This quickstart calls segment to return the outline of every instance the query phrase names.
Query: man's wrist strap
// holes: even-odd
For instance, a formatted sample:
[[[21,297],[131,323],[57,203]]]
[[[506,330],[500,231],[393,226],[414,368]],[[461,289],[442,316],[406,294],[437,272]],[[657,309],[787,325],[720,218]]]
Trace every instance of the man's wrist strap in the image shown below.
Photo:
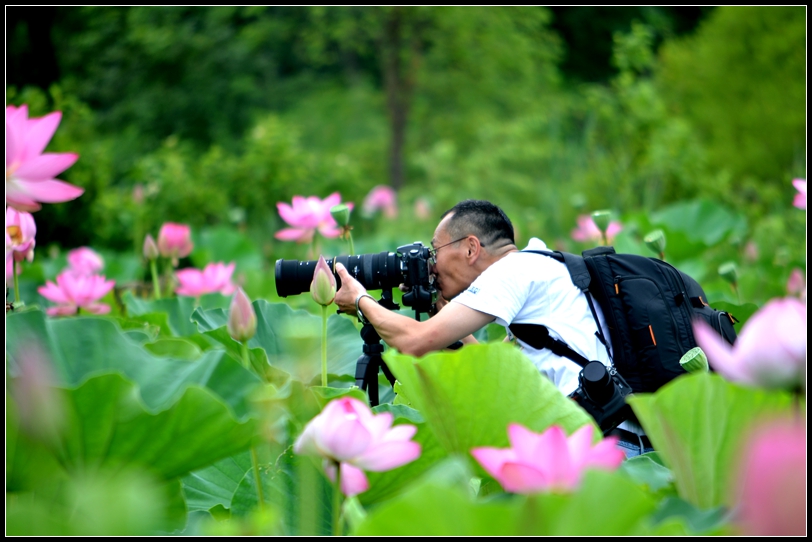
[[[358,319],[361,323],[365,325],[370,324],[370,322],[364,315],[359,305],[360,300],[364,297],[368,297],[377,303],[373,297],[367,293],[363,293],[358,296],[355,301],[356,312]]]

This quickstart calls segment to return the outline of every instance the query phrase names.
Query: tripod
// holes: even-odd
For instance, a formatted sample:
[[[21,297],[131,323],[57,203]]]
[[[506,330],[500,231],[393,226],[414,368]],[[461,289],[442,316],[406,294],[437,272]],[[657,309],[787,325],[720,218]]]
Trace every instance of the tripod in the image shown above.
[[[390,384],[394,387],[395,377],[380,356],[384,349],[379,335],[371,324],[364,324],[360,332],[361,336],[364,341],[363,353],[357,360],[355,377],[357,386],[368,393],[370,404],[372,407],[379,405],[378,376],[379,369],[383,372]],[[411,307],[415,310],[415,320],[420,321],[421,312],[427,313],[431,310],[436,299],[436,290],[431,286],[417,285],[402,296],[404,305]],[[393,301],[392,288],[382,290],[381,298],[378,303],[388,309],[397,310],[401,307]]]

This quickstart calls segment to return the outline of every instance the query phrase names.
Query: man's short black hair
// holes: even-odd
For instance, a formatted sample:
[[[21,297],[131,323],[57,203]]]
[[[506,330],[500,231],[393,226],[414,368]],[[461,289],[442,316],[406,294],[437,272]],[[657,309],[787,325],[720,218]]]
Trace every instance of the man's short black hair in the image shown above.
[[[483,246],[487,248],[501,241],[507,241],[511,244],[515,244],[513,225],[502,209],[487,200],[475,200],[471,199],[460,202],[443,214],[441,219],[448,215],[453,214],[447,225],[447,230],[452,239],[454,239],[468,235],[475,235]]]

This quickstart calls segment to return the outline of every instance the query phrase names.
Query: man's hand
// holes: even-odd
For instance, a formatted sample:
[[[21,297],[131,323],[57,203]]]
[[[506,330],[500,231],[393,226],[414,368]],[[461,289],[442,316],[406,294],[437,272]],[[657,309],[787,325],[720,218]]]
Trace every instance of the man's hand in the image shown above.
[[[356,279],[352,277],[346,269],[341,263],[337,263],[335,268],[341,282],[341,287],[336,293],[335,302],[338,306],[340,311],[354,315],[356,312],[355,301],[358,296],[366,292],[366,290]]]

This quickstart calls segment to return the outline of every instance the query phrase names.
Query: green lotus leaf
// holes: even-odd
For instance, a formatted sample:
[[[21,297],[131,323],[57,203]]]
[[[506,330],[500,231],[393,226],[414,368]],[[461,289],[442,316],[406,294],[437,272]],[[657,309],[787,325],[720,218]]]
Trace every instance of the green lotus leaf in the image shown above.
[[[198,332],[197,328],[191,319],[191,315],[198,307],[198,301],[192,297],[180,296],[156,300],[149,300],[135,297],[129,290],[121,297],[126,308],[128,317],[133,318],[158,313],[166,313],[168,326],[174,336],[187,337]],[[206,309],[229,307],[230,297],[216,293],[200,296],[199,307]]]
[[[144,348],[153,354],[159,357],[169,357],[175,359],[193,361],[199,358],[202,353],[200,347],[193,342],[182,338],[170,337],[160,339],[144,344]]]
[[[137,385],[119,373],[92,376],[76,388],[51,388],[61,404],[66,421],[60,432],[60,439],[46,444],[67,473],[74,473],[135,467],[142,468],[165,480],[177,477],[244,450],[256,436],[257,422],[252,418],[241,421],[235,419],[231,409],[222,399],[206,388],[189,385],[173,404],[153,409],[140,398]],[[16,472],[18,467],[25,468],[26,458],[41,452],[42,444],[28,438],[21,438],[16,429],[13,445],[6,452],[15,457],[9,479],[25,479]],[[9,383],[13,390],[17,380],[11,379]]]
[[[292,535],[327,535],[331,533],[331,517],[333,490],[332,485],[322,471],[320,459],[296,455],[289,446],[271,465],[264,465],[260,468],[263,499],[267,505],[272,507],[280,512],[280,528],[283,534]],[[253,470],[249,470],[244,476],[233,496],[231,504],[232,516],[242,517],[248,514],[258,506],[259,501],[255,476]]]
[[[494,343],[467,346],[453,353],[434,353],[419,359],[389,351],[383,357],[409,398],[412,407],[419,411],[446,452],[467,455],[471,448],[479,446],[508,447],[507,425],[512,422],[518,423],[538,433],[553,425],[560,425],[569,435],[585,423],[594,423],[589,415],[574,402],[563,395],[549,380],[542,376],[530,360],[514,346],[506,343]]]
[[[244,451],[216,462],[204,468],[190,473],[182,478],[184,496],[189,512],[201,510],[207,511],[218,505],[229,508],[235,492],[244,476],[252,467],[250,451]]]
[[[228,405],[210,390],[189,384],[178,399],[168,408],[152,409],[139,398],[137,385],[117,373],[91,377],[77,388],[66,390],[64,396],[71,422],[60,455],[65,463],[74,468],[95,468],[140,465],[164,479],[180,476],[246,449],[254,438],[257,428],[256,421],[250,418],[241,422],[235,419]]]
[[[682,232],[692,240],[701,242],[707,246],[711,246],[719,242],[729,234],[735,231],[744,231],[746,227],[746,221],[744,217],[731,211],[719,204],[708,200],[692,200],[675,203],[651,214],[651,222],[655,224],[661,224],[676,232]],[[671,235],[669,236],[669,247],[672,243]]]
[[[649,516],[655,509],[656,501],[632,482],[618,474],[599,471],[587,471],[580,490],[571,494],[545,493],[532,496],[506,495],[498,499],[472,499],[470,489],[437,481],[432,470],[401,494],[369,511],[367,518],[353,534],[361,536],[546,536],[634,535],[649,530]]]
[[[223,399],[238,417],[244,417],[249,413],[248,396],[261,381],[222,351],[210,350],[202,353],[198,359],[192,362],[156,356],[128,337],[112,319],[100,317],[47,318],[41,310],[7,315],[7,352],[11,364],[30,342],[35,342],[44,349],[53,366],[57,382],[65,386],[74,387],[93,374],[119,372],[139,385],[141,398],[149,408],[157,409],[172,403],[188,385],[206,386]]]
[[[313,315],[304,310],[294,310],[284,303],[270,303],[264,300],[257,300],[252,303],[258,320],[256,335],[248,341],[249,348],[261,348],[265,351],[272,366],[291,374],[295,378],[304,382],[310,382],[320,374],[321,318]],[[328,374],[342,376],[347,375],[354,376],[357,359],[361,355],[363,343],[358,331],[348,318],[334,314],[328,317]],[[207,333],[226,326],[228,313],[226,309],[199,309],[191,316],[201,333]],[[227,343],[222,334],[211,337]]]
[[[656,450],[673,473],[679,497],[704,510],[731,504],[728,492],[738,457],[748,432],[763,419],[792,415],[792,397],[789,393],[748,388],[729,383],[716,373],[690,373],[673,380],[653,394],[635,394],[629,402]]]

